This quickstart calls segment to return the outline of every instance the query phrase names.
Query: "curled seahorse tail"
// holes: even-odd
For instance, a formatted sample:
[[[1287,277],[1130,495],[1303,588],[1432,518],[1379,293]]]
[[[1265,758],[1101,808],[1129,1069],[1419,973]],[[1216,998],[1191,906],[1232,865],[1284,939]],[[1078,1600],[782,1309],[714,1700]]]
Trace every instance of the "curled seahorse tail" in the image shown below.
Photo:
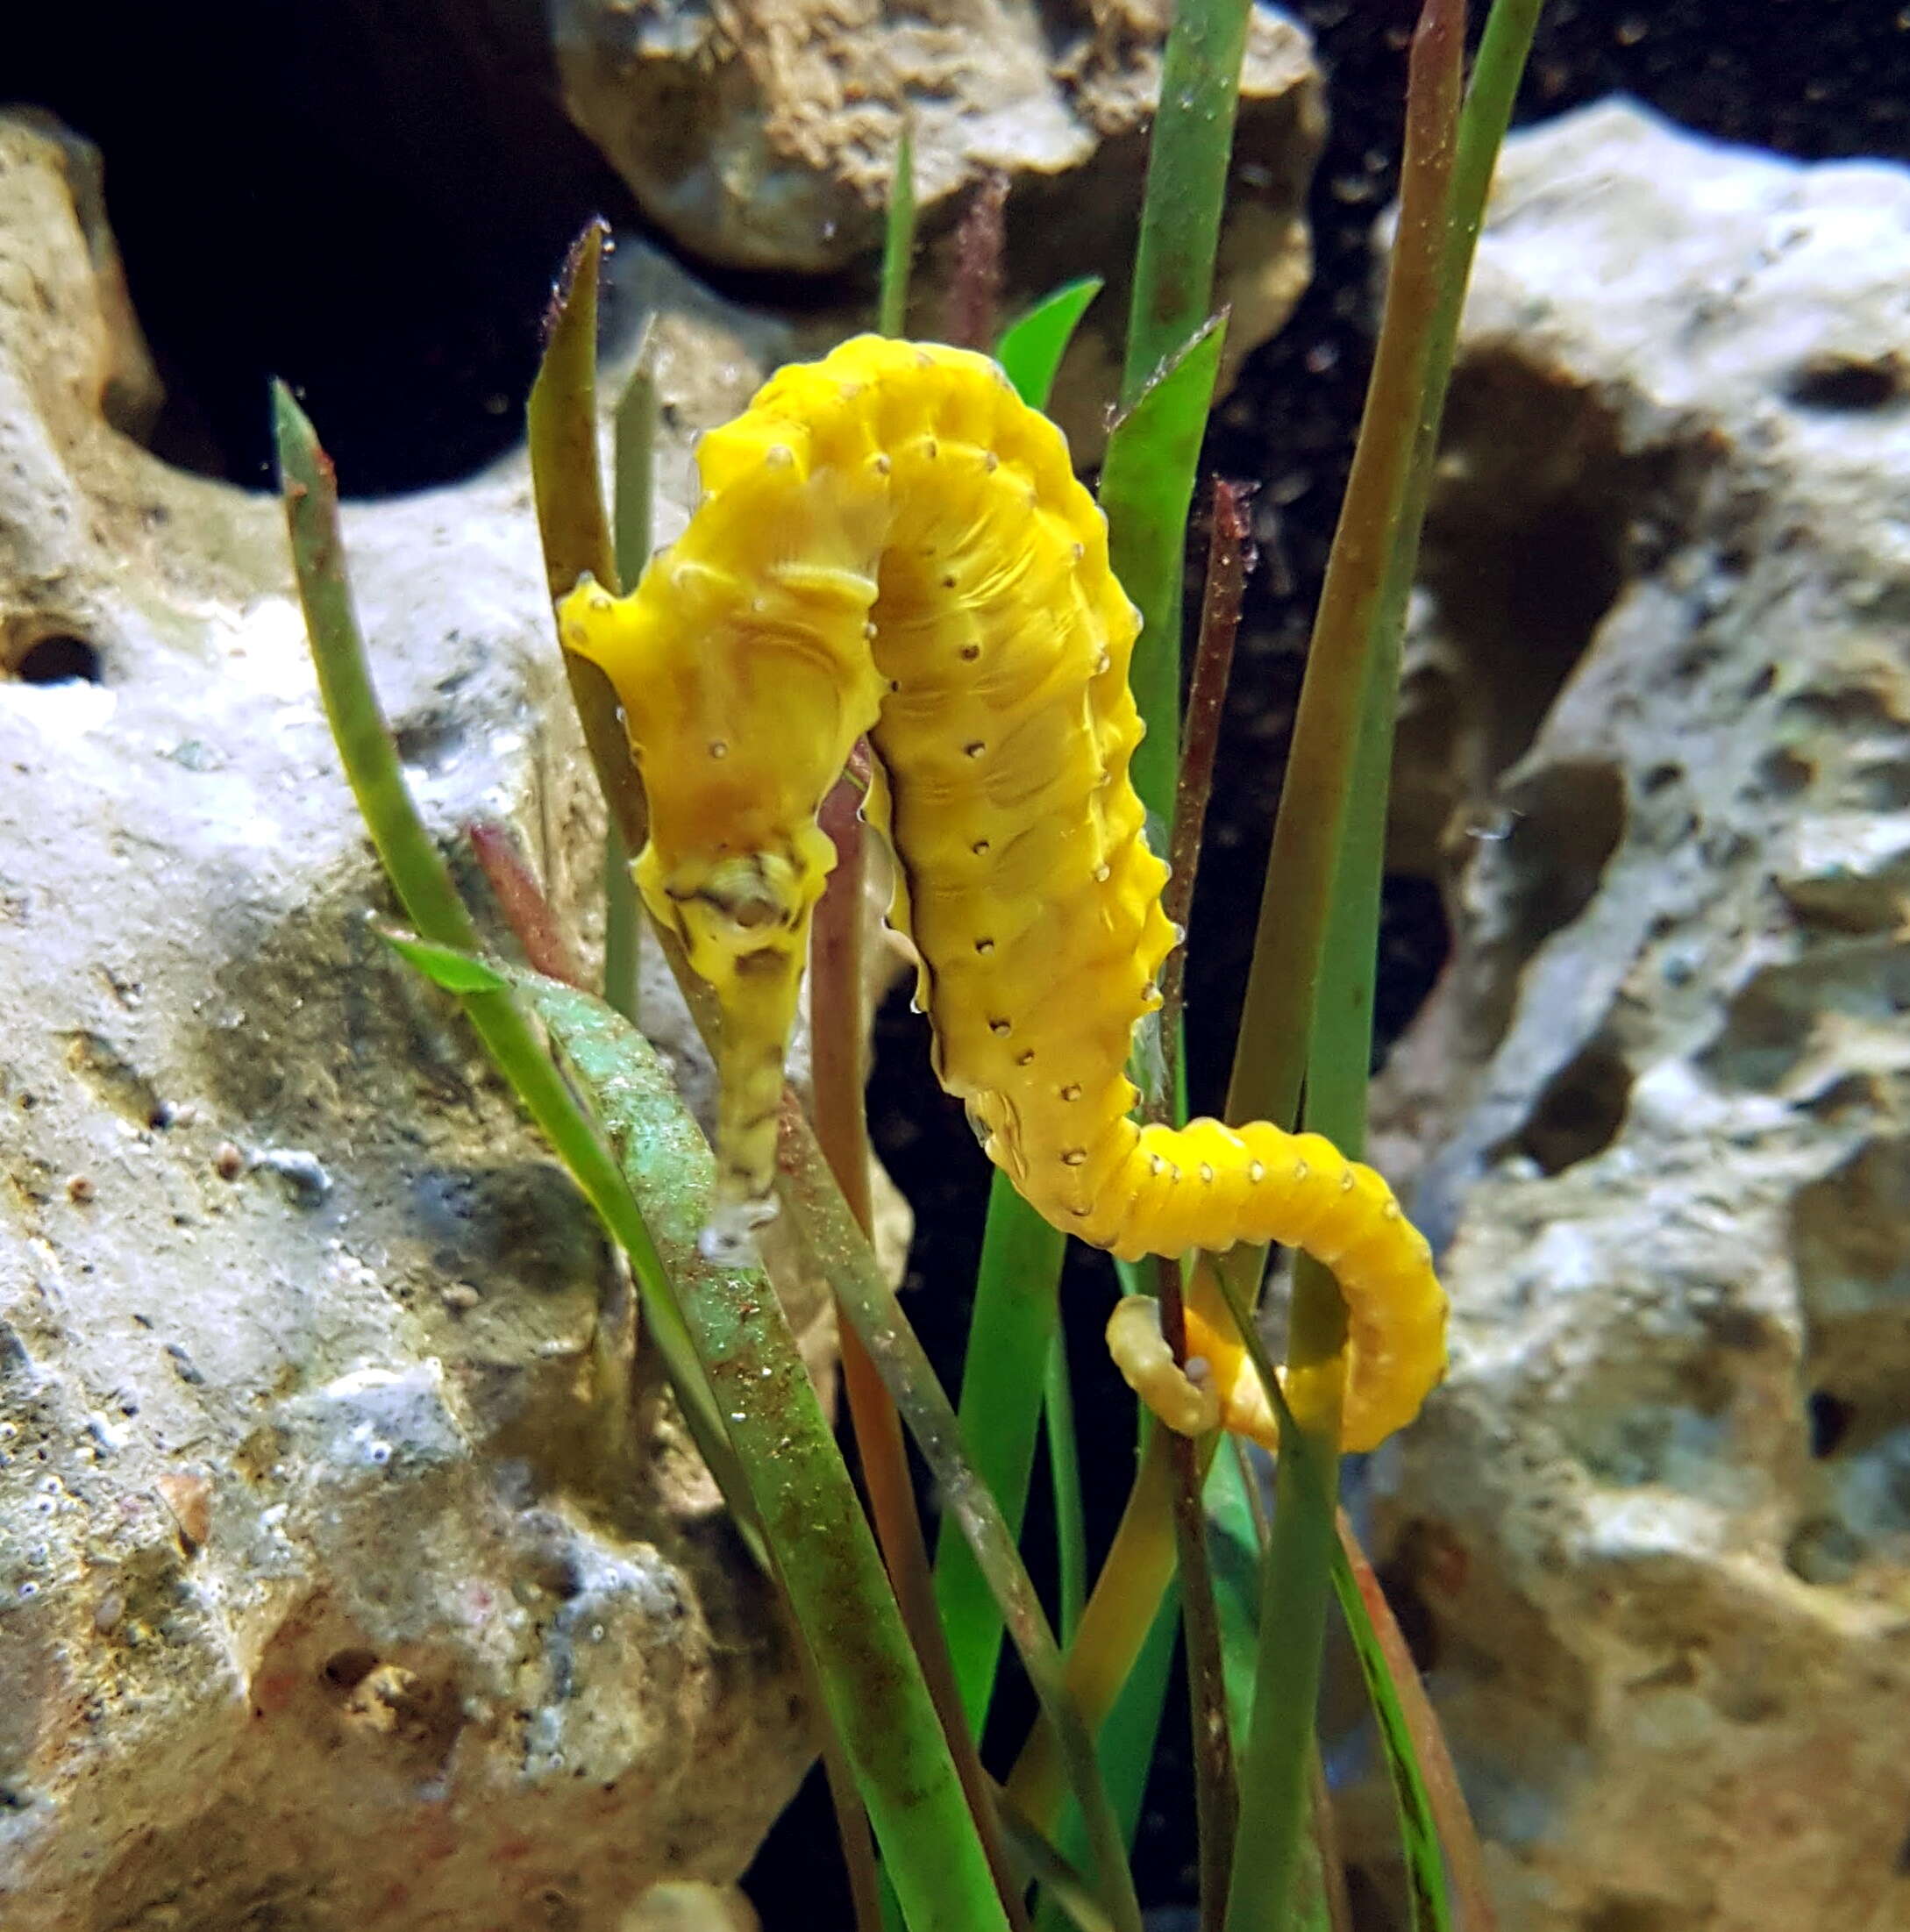
[[[1202,1352],[1193,1346],[1190,1327],[1189,1369],[1178,1365],[1163,1335],[1159,1301],[1147,1294],[1122,1296],[1109,1316],[1105,1333],[1110,1355],[1127,1382],[1160,1420],[1181,1435],[1198,1436],[1223,1425],[1227,1418],[1214,1377],[1194,1373],[1191,1365]]]
[[[1201,1118],[1178,1130],[1154,1123],[1122,1137],[1127,1149],[1096,1190],[1105,1208],[1075,1223],[1079,1231],[1126,1259],[1201,1249],[1218,1252],[1242,1242],[1299,1247],[1333,1272],[1346,1302],[1350,1333],[1341,1440],[1347,1450],[1368,1450],[1411,1420],[1443,1371],[1445,1299],[1434,1272],[1429,1244],[1405,1217],[1386,1181],[1370,1167],[1349,1160],[1318,1134],[1291,1135],[1265,1122],[1234,1129]],[[1238,1364],[1229,1364],[1220,1379],[1224,1393]],[[1303,1405],[1308,1391],[1296,1383],[1292,1398]]]

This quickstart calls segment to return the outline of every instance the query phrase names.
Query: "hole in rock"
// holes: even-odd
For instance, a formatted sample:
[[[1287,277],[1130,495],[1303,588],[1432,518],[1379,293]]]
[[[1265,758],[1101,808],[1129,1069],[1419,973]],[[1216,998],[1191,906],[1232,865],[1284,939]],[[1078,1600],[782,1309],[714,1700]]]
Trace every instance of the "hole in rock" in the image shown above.
[[[1778,747],[1763,754],[1757,767],[1758,781],[1764,794],[1774,799],[1792,798],[1807,788],[1816,773],[1812,760],[1791,747]]]
[[[302,397],[353,496],[409,490],[468,475],[517,442],[549,291],[572,239],[600,211],[626,232],[642,225],[627,189],[564,113],[543,8],[261,7],[207,0],[184,11],[117,10],[110,28],[49,9],[10,39],[6,96],[47,110],[102,151],[105,210],[138,319],[166,389],[149,439],[156,454],[201,474],[264,485],[271,469],[267,378],[281,374]]]
[[[1476,959],[1466,1052],[1482,1059],[1496,1050],[1512,1020],[1526,966],[1541,947],[1585,914],[1623,836],[1627,820],[1626,778],[1615,765],[1570,762],[1544,767],[1503,789],[1500,833],[1479,840],[1474,863],[1477,895],[1493,902]]]
[[[375,1652],[366,1648],[353,1647],[335,1651],[322,1665],[320,1674],[326,1683],[340,1692],[348,1693],[363,1682],[377,1666],[379,1660]]]
[[[1418,1588],[1415,1574],[1415,1538],[1405,1537],[1398,1555],[1379,1566],[1375,1574],[1414,1663],[1422,1676],[1436,1667],[1441,1651],[1436,1618]]]
[[[1621,841],[1626,821],[1625,779],[1621,770],[1612,765],[1575,762],[1548,766],[1507,791],[1506,802],[1515,816],[1500,851],[1511,873],[1508,888],[1512,921],[1527,956],[1554,934],[1573,923],[1592,902],[1606,866]]]
[[[1522,972],[1539,946],[1584,912],[1626,830],[1628,776],[1615,759],[1527,760],[1548,716],[1629,582],[1652,569],[1650,527],[1677,527],[1682,459],[1669,449],[1640,454],[1622,447],[1616,419],[1601,397],[1510,353],[1475,356],[1454,382],[1444,440],[1449,457],[1426,531],[1422,572],[1431,625],[1443,646],[1420,695],[1416,768],[1451,774],[1421,803],[1441,826],[1439,870],[1471,869],[1475,897],[1493,909],[1467,943],[1466,1054],[1489,1058],[1510,1025]]]
[[[1790,1245],[1805,1322],[1803,1370],[1810,1447],[1814,1457],[1865,1464],[1824,1503],[1833,1514],[1847,1516],[1856,1508],[1875,1531],[1887,1520],[1893,1534],[1910,1527],[1910,1140],[1881,1136],[1861,1145],[1840,1167],[1800,1191],[1790,1213]]]
[[[1819,1460],[1833,1456],[1846,1440],[1857,1415],[1854,1406],[1828,1390],[1820,1389],[1811,1392],[1806,1405],[1811,1455]]]
[[[1600,1152],[1611,1144],[1623,1125],[1632,1084],[1631,1070],[1621,1056],[1606,1042],[1593,1041],[1554,1075],[1540,1094],[1518,1144],[1547,1175],[1555,1175]]]
[[[1643,507],[1663,496],[1671,479],[1671,458],[1661,453],[1647,459],[1621,450],[1616,420],[1598,398],[1510,354],[1476,357],[1453,381],[1445,436],[1455,480],[1440,492],[1426,529],[1422,577],[1436,602],[1438,625],[1457,648],[1469,689],[1479,694],[1483,741],[1474,783],[1486,786],[1523,752],[1626,583],[1642,565],[1636,536]]]
[[[1637,1899],[1619,1899],[1602,1905],[1584,1921],[1585,1932],[1685,1932],[1690,1922],[1688,1914],[1675,1907],[1655,1901]]]
[[[1883,409],[1910,396],[1906,369],[1892,357],[1868,359],[1828,355],[1811,360],[1795,371],[1785,389],[1785,399],[1803,409],[1835,413],[1861,413]]]
[[[13,668],[14,677],[22,684],[49,686],[74,682],[100,683],[103,680],[102,657],[96,647],[81,638],[62,632],[42,637],[23,652]]]
[[[1807,686],[1794,692],[1782,703],[1785,721],[1821,734],[1856,733],[1879,728],[1888,730],[1900,725],[1894,693],[1867,676],[1856,676],[1849,679]]]
[[[395,722],[393,733],[403,764],[438,776],[455,762],[466,738],[467,726],[453,710],[446,707],[433,709],[418,716]]]

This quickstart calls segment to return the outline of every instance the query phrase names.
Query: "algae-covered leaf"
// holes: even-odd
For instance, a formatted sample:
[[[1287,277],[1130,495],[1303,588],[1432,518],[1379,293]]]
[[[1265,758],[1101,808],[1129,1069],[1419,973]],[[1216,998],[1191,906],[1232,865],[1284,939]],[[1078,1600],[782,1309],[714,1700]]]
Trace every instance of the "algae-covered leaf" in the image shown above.
[[[654,1047],[619,1014],[588,993],[524,972],[509,978],[529,999],[598,1111],[670,1276],[677,1285],[687,1324],[729,1429],[761,1529],[816,1660],[818,1676],[911,1932],[1004,1932],[1005,1917],[938,1722],[858,1497],[773,1287],[759,1268],[737,1268],[706,1259],[697,1244],[715,1182],[715,1160]]]

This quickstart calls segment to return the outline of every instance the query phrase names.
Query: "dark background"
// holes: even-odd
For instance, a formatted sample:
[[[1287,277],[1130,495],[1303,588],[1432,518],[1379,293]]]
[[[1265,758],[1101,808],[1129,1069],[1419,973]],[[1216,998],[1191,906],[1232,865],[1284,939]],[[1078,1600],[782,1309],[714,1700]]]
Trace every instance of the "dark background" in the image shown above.
[[[551,279],[571,237],[598,211],[625,233],[645,229],[626,191],[558,110],[535,8],[502,0],[413,0],[403,7],[181,3],[34,10],[32,24],[0,29],[0,98],[46,107],[102,147],[110,210],[138,310],[169,389],[156,446],[188,467],[267,488],[265,377],[278,373],[300,387],[353,494],[399,492],[467,474],[517,440]],[[1356,422],[1369,352],[1370,228],[1393,193],[1409,6],[1401,0],[1301,0],[1329,77],[1332,132],[1312,196],[1317,278],[1284,334],[1255,356],[1209,437],[1212,468],[1259,484],[1264,562],[1252,585],[1194,920],[1189,989],[1189,1070],[1197,1109],[1218,1101],[1303,645]],[[1550,0],[1521,102],[1522,123],[1624,90],[1689,127],[1802,158],[1910,156],[1910,11],[1885,0]],[[919,1213],[911,1312],[939,1364],[959,1363],[987,1172],[962,1116],[930,1079],[920,1026],[900,995],[882,1013],[870,1112],[880,1151]],[[1131,1409],[1115,1392],[1098,1336],[1109,1290],[1097,1256],[1072,1261],[1066,1291],[1093,1538],[1109,1531],[1131,1467]],[[749,1885],[771,1929],[851,1922],[819,1776],[773,1831]],[[1184,1736],[1172,1706],[1137,1852],[1143,1902],[1167,1908],[1192,1899],[1192,1819]],[[1389,888],[1379,993],[1382,1041],[1403,1027],[1439,969],[1444,930],[1433,888],[1401,880]],[[858,290],[725,277],[723,287],[790,306],[840,301]],[[988,1754],[1004,1764],[1027,1700],[1010,1685]],[[1043,1485],[1037,1480],[1030,1547],[1044,1547]]]

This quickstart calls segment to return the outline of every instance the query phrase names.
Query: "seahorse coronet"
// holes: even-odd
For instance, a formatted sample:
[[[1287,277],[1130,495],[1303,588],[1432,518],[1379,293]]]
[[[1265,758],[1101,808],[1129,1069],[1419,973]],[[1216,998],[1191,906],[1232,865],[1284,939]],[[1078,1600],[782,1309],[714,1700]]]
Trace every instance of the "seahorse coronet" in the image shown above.
[[[858,738],[867,735],[874,763],[866,810],[897,860],[892,922],[912,943],[940,1082],[965,1102],[991,1158],[1049,1221],[1124,1258],[1273,1241],[1358,1259],[1339,1272],[1350,1325],[1344,1439],[1351,1448],[1409,1419],[1443,1368],[1443,1298],[1425,1247],[1379,1177],[1321,1142],[1260,1123],[1138,1126],[1124,1069],[1137,1025],[1160,1003],[1158,973],[1180,936],[1160,909],[1167,867],[1151,849],[1128,765],[1144,731],[1127,675],[1141,619],[1110,569],[1106,518],[1073,473],[1062,432],[1018,398],[997,366],[973,352],[866,336],[774,374],[740,417],[704,434],[695,450],[704,497],[682,535],[623,599],[585,582],[560,603],[559,636],[606,671],[616,690],[650,805],[650,841],[632,868],[643,900],[715,989],[723,1016],[717,1215],[726,1240],[766,1208],[773,1172],[777,1107],[813,909],[835,858],[816,816]],[[1215,1365],[1222,1387],[1237,1379],[1238,1359]]]

